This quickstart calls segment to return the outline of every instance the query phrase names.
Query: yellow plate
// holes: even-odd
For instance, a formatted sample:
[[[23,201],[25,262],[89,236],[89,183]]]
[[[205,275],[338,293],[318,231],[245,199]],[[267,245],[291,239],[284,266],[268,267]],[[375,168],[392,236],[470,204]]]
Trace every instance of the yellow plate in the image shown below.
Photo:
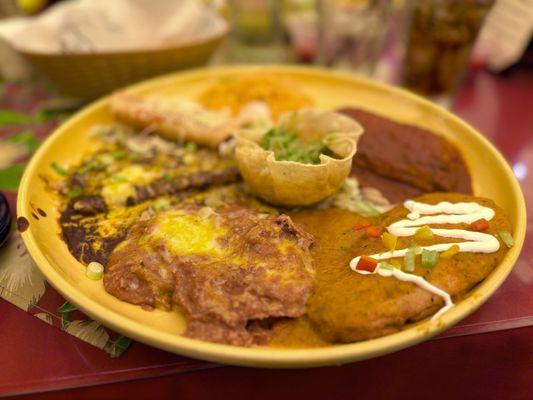
[[[410,346],[425,340],[451,326],[477,309],[502,283],[511,270],[518,256],[524,240],[526,224],[525,204],[519,185],[506,161],[483,136],[457,117],[425,100],[405,91],[347,74],[300,67],[261,67],[230,67],[198,70],[161,77],[134,86],[129,89],[132,93],[174,93],[181,96],[194,98],[205,88],[224,77],[262,72],[289,77],[296,81],[324,108],[355,106],[401,121],[420,126],[442,134],[461,147],[472,174],[475,194],[494,199],[507,213],[514,228],[515,244],[498,267],[459,304],[436,321],[426,320],[398,333],[362,342],[312,349],[245,348],[209,343],[179,336],[184,326],[183,317],[174,312],[154,311],[150,312],[118,300],[104,291],[102,283],[89,280],[84,275],[84,267],[72,257],[59,235],[57,199],[48,191],[39,175],[43,173],[52,173],[50,163],[68,165],[75,162],[95,144],[87,133],[94,124],[111,122],[112,118],[107,108],[109,97],[99,100],[76,114],[55,131],[41,147],[29,163],[22,180],[18,197],[17,214],[30,220],[30,227],[22,236],[30,253],[50,283],[64,296],[93,318],[121,333],[140,341],[168,351],[201,359],[231,364],[262,367],[306,367],[337,364],[374,357]],[[37,221],[31,217],[31,206],[43,208],[49,215]]]

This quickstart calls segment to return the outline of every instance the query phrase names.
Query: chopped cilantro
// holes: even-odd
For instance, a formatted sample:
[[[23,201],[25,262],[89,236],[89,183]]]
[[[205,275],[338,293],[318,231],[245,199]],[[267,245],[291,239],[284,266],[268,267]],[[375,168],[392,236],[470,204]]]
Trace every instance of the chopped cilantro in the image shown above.
[[[113,175],[108,179],[113,183],[127,183],[128,181],[127,179],[122,176],[118,175]]]
[[[35,114],[34,119],[35,122],[45,122],[53,120],[58,120],[66,118],[69,114],[63,110],[49,110],[41,109]]]

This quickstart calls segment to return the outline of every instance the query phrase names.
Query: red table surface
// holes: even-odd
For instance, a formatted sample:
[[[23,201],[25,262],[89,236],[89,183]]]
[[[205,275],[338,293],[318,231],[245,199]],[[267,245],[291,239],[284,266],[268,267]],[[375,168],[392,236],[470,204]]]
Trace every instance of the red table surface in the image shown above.
[[[315,398],[390,398],[408,396],[414,398],[448,398],[459,395],[470,398],[533,398],[533,247],[533,236],[529,230],[522,253],[513,272],[501,288],[480,310],[438,339],[380,358],[338,367],[291,371],[247,369],[215,365],[174,355],[136,343],[120,358],[112,359],[103,352],[43,323],[39,320],[4,301],[0,301],[0,395],[54,391],[41,396],[45,398],[124,398],[154,397],[164,394],[173,398],[269,398],[282,393]],[[528,204],[533,205],[533,174],[528,174],[528,169],[533,169],[533,71],[519,70],[505,77],[479,72],[468,78],[455,103],[454,111],[481,131],[502,151],[521,179],[522,188]],[[528,214],[528,223],[533,217],[531,210]]]

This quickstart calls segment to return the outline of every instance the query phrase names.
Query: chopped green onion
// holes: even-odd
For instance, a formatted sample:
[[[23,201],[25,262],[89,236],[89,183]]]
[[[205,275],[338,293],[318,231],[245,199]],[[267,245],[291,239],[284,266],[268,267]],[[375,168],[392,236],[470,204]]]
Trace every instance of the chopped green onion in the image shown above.
[[[415,266],[416,254],[412,249],[409,249],[406,253],[404,257],[404,270],[407,272],[412,272],[415,270]]]
[[[89,279],[96,280],[100,280],[103,276],[104,269],[103,265],[97,262],[92,262],[88,264],[86,271],[86,275]]]
[[[54,162],[50,164],[52,165],[51,166],[59,175],[66,176],[68,175],[67,171],[62,167],[61,166]]]
[[[104,165],[110,165],[114,162],[115,158],[109,153],[103,153],[98,156],[98,160]]]
[[[434,268],[437,263],[438,259],[438,253],[435,251],[424,249],[423,248],[421,255],[421,263],[423,268],[431,269]]]
[[[422,248],[415,243],[413,242],[409,244],[408,248],[412,251],[413,251],[415,255],[420,255],[422,252]]]
[[[374,207],[367,203],[363,201],[358,200],[354,202],[354,205],[357,210],[357,212],[363,216],[379,216],[381,213]]]
[[[116,160],[120,160],[126,157],[127,156],[127,152],[124,150],[119,149],[111,152],[110,155]]]
[[[113,175],[108,179],[113,183],[127,183],[128,181],[127,179],[122,176],[118,175]]]
[[[499,231],[498,234],[507,247],[510,248],[514,245],[514,239],[509,231]]]
[[[380,262],[378,267],[389,270],[393,270],[396,268],[393,265],[386,262]]]
[[[34,122],[34,117],[31,115],[16,112],[8,110],[3,110],[3,108],[0,112],[0,127],[9,126],[9,125],[28,124]]]
[[[184,147],[185,150],[191,152],[193,152],[197,150],[198,146],[196,143],[191,141],[192,142],[187,142]]]
[[[169,200],[165,198],[159,198],[155,200],[153,204],[154,208],[156,211],[160,211],[167,208],[170,204]]]
[[[97,161],[93,159],[86,161],[77,171],[77,173],[83,175],[90,171],[98,169],[102,168],[101,167]]]
[[[24,170],[25,166],[24,164],[15,164],[5,168],[0,169],[0,190],[7,190],[16,191],[18,188],[20,180]]]
[[[67,192],[67,196],[71,199],[81,196],[83,193],[83,188],[79,186],[74,186]]]
[[[166,173],[163,175],[163,179],[166,181],[171,181],[175,178],[174,177],[173,175],[169,173]]]
[[[39,146],[41,142],[35,135],[32,131],[25,130],[27,131],[20,132],[7,137],[7,140],[16,143],[26,146],[28,153],[34,153]]]

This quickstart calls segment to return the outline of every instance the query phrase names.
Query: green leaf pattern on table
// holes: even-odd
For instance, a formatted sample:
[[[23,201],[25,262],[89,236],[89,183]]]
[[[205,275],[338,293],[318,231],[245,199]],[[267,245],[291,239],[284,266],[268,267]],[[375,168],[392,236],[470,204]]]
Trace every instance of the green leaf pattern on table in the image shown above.
[[[9,190],[16,191],[18,187],[25,165],[20,163],[15,164],[16,161],[25,156],[33,153],[40,146],[40,140],[36,138],[33,132],[27,130],[8,136],[6,139],[0,140],[0,190]]]
[[[71,316],[86,317],[81,313],[76,312],[76,306],[67,301],[57,308],[55,313],[42,307],[38,304],[47,291],[47,286],[44,276],[33,262],[26,249],[19,233],[13,224],[11,236],[6,245],[0,248],[0,297],[27,312],[36,311],[33,315],[48,324],[61,327],[64,331],[80,339],[105,351],[112,357],[119,357],[131,344],[132,340],[124,336],[113,339],[104,327],[98,322],[88,319],[79,319],[71,320]],[[20,160],[36,151],[41,142],[31,130],[23,130],[0,140],[0,190],[17,190],[25,165]],[[42,111],[35,114],[26,114],[13,111],[0,109],[0,128],[28,124],[33,124],[63,118],[65,113]]]
[[[3,169],[12,165],[19,159],[27,155],[27,148],[22,144],[7,140],[0,140],[0,169]]]
[[[40,145],[41,141],[37,138],[33,132],[29,130],[26,130],[19,133],[14,134],[7,137],[7,140],[13,143],[17,143],[25,146],[28,154],[34,153]]]
[[[64,303],[59,307],[58,307],[56,311],[59,313],[65,313],[77,310],[77,307],[71,303],[67,301]]]
[[[13,226],[12,232],[7,244],[0,249],[0,282],[0,296],[23,310],[28,311],[37,303],[44,294],[46,289],[45,279],[43,275],[34,263],[29,255],[19,234]]]
[[[52,315],[46,312],[42,312],[40,313],[32,314],[36,317],[40,319],[44,322],[48,324],[53,326],[53,319]]]
[[[34,114],[29,114],[8,110],[0,110],[0,127],[4,127],[16,125],[24,125],[37,123],[41,123],[53,120],[64,118],[65,114],[64,112],[57,112],[49,110],[42,110]]]
[[[129,338],[125,336],[121,336],[113,341],[109,341],[104,349],[111,357],[116,358],[120,357],[129,347],[133,341]]]
[[[18,188],[25,166],[26,165],[20,164],[15,164],[0,170],[0,190],[7,190],[16,191]]]
[[[116,340],[112,340],[103,326],[96,321],[88,320],[78,320],[70,321],[71,313],[78,309],[75,305],[67,301],[55,310],[61,314],[61,328],[65,331],[88,343],[89,343],[107,352],[111,357],[116,358],[123,354],[131,344],[132,340],[124,336],[120,336]]]
[[[69,323],[65,330],[67,332],[82,340],[99,348],[104,349],[108,342],[110,338],[107,332],[101,324],[95,321],[89,320],[74,320]]]
[[[35,122],[35,116],[31,115],[9,110],[0,110],[0,127],[4,127],[13,125],[28,124]]]

